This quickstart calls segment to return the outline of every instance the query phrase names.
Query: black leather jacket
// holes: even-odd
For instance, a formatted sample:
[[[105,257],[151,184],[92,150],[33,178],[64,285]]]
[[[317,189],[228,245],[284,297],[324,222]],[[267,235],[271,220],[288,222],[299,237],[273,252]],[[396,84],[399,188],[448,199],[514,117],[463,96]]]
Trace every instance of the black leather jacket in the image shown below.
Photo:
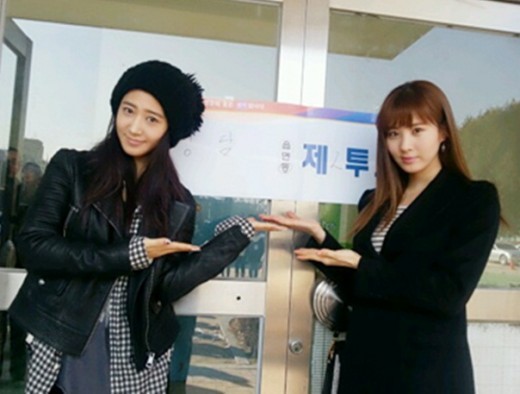
[[[86,152],[60,150],[50,162],[16,243],[18,253],[29,273],[9,310],[12,318],[32,335],[66,354],[80,355],[92,332],[116,278],[123,275],[129,276],[127,311],[137,367],[142,369],[150,355],[159,356],[170,348],[178,332],[178,325],[172,302],[182,297],[198,285],[218,275],[250,242],[237,225],[230,228],[204,244],[200,252],[170,255],[156,260],[148,269],[132,272],[129,260],[129,239],[111,217],[111,207],[103,201],[87,208],[86,214],[80,216],[85,185]],[[170,239],[189,243],[194,233],[195,203],[190,193],[188,203],[173,201],[170,210]]]

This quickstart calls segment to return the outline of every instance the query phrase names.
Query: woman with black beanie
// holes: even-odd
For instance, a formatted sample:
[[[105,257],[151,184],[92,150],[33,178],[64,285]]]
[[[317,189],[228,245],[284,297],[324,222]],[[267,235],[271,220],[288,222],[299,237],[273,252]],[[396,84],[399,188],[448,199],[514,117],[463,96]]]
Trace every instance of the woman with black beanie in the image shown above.
[[[195,202],[191,194],[181,183],[169,154],[171,147],[200,129],[204,107],[201,87],[192,76],[165,62],[148,61],[129,68],[116,84],[110,100],[113,116],[111,128],[106,138],[90,151],[60,150],[51,160],[18,238],[17,247],[28,274],[9,311],[13,320],[29,333],[27,340],[30,351],[26,388],[26,393],[162,393],[166,391],[170,350],[178,331],[178,324],[172,304],[200,284],[219,274],[248,244],[255,231],[270,231],[279,227],[235,216],[219,224],[216,237],[200,247],[191,244],[195,218]]]

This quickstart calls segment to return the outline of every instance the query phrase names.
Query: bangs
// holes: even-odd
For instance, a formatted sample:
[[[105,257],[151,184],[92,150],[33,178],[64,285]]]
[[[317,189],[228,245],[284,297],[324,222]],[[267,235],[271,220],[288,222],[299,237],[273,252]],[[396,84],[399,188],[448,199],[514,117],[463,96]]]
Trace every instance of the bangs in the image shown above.
[[[442,109],[435,106],[433,102],[418,92],[407,90],[403,90],[392,96],[392,95],[384,102],[377,119],[377,125],[379,132],[385,133],[392,129],[403,127],[412,127],[414,116],[418,117],[421,121],[431,123],[439,126],[441,122],[438,120],[442,119]]]

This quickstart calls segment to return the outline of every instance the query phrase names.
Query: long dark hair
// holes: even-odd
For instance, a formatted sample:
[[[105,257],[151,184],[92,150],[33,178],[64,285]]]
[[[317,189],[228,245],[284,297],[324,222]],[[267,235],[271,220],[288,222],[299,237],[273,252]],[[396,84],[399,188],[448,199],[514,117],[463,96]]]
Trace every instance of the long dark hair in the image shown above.
[[[448,99],[441,89],[431,82],[419,80],[405,83],[393,89],[384,100],[378,115],[376,123],[378,134],[377,138],[376,181],[376,188],[373,198],[361,212],[354,224],[352,231],[353,235],[362,229],[380,209],[384,208],[383,223],[388,223],[394,215],[408,183],[408,175],[393,160],[387,148],[386,141],[388,130],[400,127],[411,127],[414,115],[437,126],[447,139],[443,142],[444,148],[438,153],[442,167],[467,179],[471,179],[469,170],[464,157],[455,120]]]
[[[137,205],[142,205],[143,220],[141,227],[145,236],[167,236],[170,203],[172,199],[180,201],[184,201],[187,197],[187,192],[180,182],[177,172],[169,155],[170,144],[168,132],[164,134],[158,144],[148,156],[148,164],[142,175],[137,179],[136,167],[133,158],[124,152],[118,137],[113,120],[107,137],[103,140],[90,151],[88,157],[88,183],[84,199],[85,208],[97,202],[108,200],[113,208],[116,219],[128,229],[134,211]]]

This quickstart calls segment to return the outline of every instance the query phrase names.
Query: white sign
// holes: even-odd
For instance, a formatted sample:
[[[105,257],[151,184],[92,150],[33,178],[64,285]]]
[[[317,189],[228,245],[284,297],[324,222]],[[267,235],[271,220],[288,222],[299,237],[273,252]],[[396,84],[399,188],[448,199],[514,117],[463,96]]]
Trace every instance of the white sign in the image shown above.
[[[172,157],[183,183],[196,195],[314,201],[347,204],[356,204],[361,193],[368,188],[373,188],[375,184],[376,136],[373,114],[361,113],[267,102],[250,102],[208,99],[206,103],[207,110],[204,114],[204,127],[194,136],[181,142],[172,152]]]

